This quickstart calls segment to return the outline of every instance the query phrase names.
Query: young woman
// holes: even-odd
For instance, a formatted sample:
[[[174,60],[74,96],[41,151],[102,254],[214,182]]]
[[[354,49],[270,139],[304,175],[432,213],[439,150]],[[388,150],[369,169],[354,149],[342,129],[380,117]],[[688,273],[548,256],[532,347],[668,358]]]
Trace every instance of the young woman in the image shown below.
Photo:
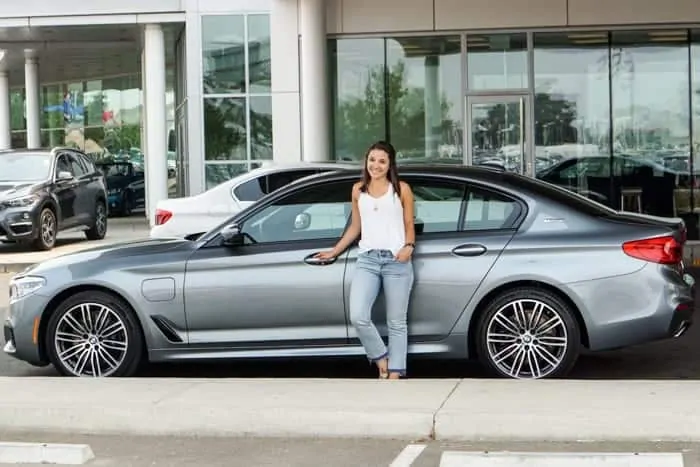
[[[350,319],[367,354],[368,359],[377,365],[380,379],[397,379],[406,374],[407,345],[407,314],[410,295],[414,280],[414,273],[411,259],[415,246],[414,209],[414,198],[410,186],[405,182],[399,180],[396,164],[396,152],[391,144],[381,141],[370,146],[365,157],[362,179],[352,187],[352,215],[351,224],[344,235],[332,250],[317,254],[319,258],[330,259],[339,255],[360,236],[359,251],[350,294]],[[388,331],[388,351],[371,318],[372,308],[381,286],[384,290]]]

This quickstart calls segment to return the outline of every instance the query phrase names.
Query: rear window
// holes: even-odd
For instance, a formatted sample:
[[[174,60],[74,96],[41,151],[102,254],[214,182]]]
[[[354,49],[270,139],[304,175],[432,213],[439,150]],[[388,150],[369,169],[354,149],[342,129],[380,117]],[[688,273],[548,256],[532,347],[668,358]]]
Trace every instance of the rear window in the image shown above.
[[[235,188],[233,192],[238,201],[253,202],[257,201],[266,195],[298,179],[311,175],[316,174],[318,170],[312,169],[304,169],[300,170],[292,170],[270,174],[250,180]]]
[[[577,211],[596,217],[608,217],[618,213],[611,208],[574,192],[547,182],[532,178],[512,174],[508,174],[506,178],[513,187],[526,190],[557,202]]]

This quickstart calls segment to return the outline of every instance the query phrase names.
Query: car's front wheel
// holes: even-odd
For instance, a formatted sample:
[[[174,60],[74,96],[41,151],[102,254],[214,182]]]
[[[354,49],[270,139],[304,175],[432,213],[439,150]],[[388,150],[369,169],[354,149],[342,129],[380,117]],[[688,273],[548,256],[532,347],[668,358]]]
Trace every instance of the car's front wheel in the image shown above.
[[[535,379],[566,376],[577,360],[580,350],[580,331],[573,310],[568,304],[555,294],[543,289],[526,287],[511,290],[495,298],[481,314],[476,333],[477,352],[482,365],[498,376],[519,379]]]
[[[72,296],[60,304],[49,320],[46,336],[46,346],[51,363],[64,375],[82,377],[123,377],[132,376],[137,370],[142,360],[143,350],[143,340],[140,326],[127,304],[121,299],[111,294],[99,291],[83,291]]]
[[[55,246],[58,229],[58,225],[56,216],[54,212],[51,208],[46,207],[41,210],[39,217],[38,229],[37,236],[34,242],[34,246],[38,249],[44,251],[50,250]]]

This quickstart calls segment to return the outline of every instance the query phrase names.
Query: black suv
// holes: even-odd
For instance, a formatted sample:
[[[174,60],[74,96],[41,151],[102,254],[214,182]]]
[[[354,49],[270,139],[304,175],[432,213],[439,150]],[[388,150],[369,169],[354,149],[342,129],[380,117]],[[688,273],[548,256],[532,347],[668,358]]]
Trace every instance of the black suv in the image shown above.
[[[105,237],[107,229],[107,191],[104,177],[86,155],[78,150],[67,148],[56,148],[49,150],[19,149],[0,151],[0,241],[30,243],[38,250],[48,250],[54,248],[57,233],[69,229],[84,230],[88,240],[99,240]]]

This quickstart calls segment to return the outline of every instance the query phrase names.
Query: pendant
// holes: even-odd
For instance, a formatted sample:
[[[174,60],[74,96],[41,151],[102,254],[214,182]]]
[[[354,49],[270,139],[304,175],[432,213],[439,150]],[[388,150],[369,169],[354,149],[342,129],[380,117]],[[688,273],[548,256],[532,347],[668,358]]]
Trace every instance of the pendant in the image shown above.
[[[374,211],[378,211],[378,207],[375,203],[374,207]]]

